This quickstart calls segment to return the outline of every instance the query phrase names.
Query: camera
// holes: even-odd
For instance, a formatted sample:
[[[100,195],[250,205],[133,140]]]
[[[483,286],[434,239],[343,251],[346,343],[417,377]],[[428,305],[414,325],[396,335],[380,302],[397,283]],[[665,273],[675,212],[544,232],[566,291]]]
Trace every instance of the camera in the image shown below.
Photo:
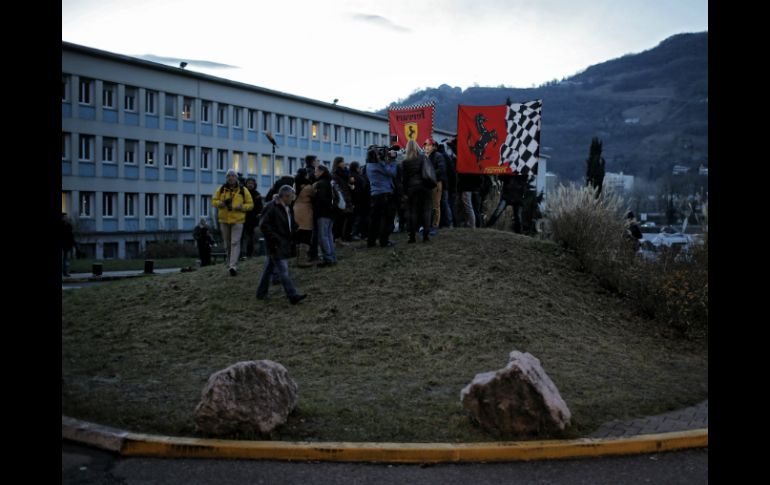
[[[232,210],[232,199],[224,199],[224,201],[225,205],[228,210]]]
[[[370,145],[368,149],[369,153],[373,151],[376,153],[378,161],[383,162],[390,160],[395,160],[397,152],[400,150],[400,147],[396,145],[390,146]]]

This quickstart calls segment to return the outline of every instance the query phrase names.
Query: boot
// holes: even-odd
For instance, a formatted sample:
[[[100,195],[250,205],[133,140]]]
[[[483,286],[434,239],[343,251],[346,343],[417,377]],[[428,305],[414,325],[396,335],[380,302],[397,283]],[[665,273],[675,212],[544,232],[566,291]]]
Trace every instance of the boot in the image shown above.
[[[314,265],[308,261],[309,246],[304,244],[299,244],[297,250],[297,268],[308,268]]]

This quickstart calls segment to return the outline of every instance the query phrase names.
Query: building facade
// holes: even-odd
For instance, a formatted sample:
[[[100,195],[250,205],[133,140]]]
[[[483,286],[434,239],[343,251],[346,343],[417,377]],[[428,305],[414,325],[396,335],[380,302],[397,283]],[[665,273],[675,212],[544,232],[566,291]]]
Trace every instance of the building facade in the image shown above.
[[[263,196],[279,176],[296,173],[307,154],[314,154],[328,166],[337,155],[364,163],[368,145],[388,145],[388,123],[386,117],[117,54],[62,42],[62,210],[72,217],[79,245],[89,258],[103,259],[139,256],[148,243],[162,239],[191,242],[193,229],[200,217],[213,217],[211,198],[230,167],[256,180]],[[276,150],[265,135],[271,131],[277,144]],[[438,140],[452,134],[438,130],[434,135]]]

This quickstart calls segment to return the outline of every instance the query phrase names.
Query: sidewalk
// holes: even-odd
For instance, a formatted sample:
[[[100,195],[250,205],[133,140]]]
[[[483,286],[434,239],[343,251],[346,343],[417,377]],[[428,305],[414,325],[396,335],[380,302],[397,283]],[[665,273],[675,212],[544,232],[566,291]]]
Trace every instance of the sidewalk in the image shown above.
[[[648,434],[652,434],[708,428],[708,399],[694,406],[658,415],[626,421],[611,421],[604,424],[589,437],[596,438],[624,438]]]
[[[71,273],[71,277],[62,277],[62,284],[96,281],[105,281],[136,277],[146,275],[142,270],[127,270],[125,271],[104,271],[102,276],[95,276],[91,273]],[[155,268],[153,274],[180,273],[182,268]]]

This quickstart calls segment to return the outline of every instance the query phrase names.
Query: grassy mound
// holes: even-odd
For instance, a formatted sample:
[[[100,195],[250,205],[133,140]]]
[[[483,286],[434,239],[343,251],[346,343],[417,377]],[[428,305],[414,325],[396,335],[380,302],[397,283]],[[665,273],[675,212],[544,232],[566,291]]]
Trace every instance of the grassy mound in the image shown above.
[[[253,299],[263,258],[241,264],[239,276],[230,278],[222,264],[193,272],[114,282],[62,293],[62,413],[135,431],[194,436],[193,412],[209,374],[240,360],[272,359],[285,365],[300,387],[300,407],[271,438],[286,440],[408,441],[483,441],[497,438],[473,426],[459,401],[459,391],[476,373],[504,367],[511,349],[530,352],[539,358],[573,413],[572,437],[589,433],[606,421],[658,413],[696,403],[708,396],[708,355],[705,341],[687,342],[667,337],[663,326],[635,315],[629,304],[604,291],[589,275],[575,271],[574,259],[553,244],[499,231],[444,230],[430,245],[407,245],[404,236],[398,234],[396,249],[364,249],[354,245],[338,252],[342,259],[335,268],[290,269],[298,289],[311,295],[302,305],[290,306],[280,287],[272,286],[268,303]]]

